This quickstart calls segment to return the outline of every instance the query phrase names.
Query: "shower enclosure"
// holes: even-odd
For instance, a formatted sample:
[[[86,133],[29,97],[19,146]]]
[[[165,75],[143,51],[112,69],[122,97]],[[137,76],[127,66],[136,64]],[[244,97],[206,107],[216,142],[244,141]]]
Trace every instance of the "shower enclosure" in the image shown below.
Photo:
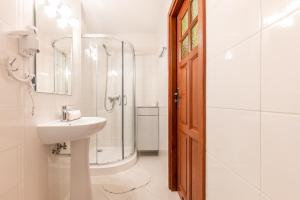
[[[83,115],[90,116],[99,116],[107,118],[107,125],[102,131],[91,138],[90,149],[90,163],[94,165],[104,165],[121,161],[136,155],[135,132],[135,54],[133,46],[130,43],[104,35],[94,34],[82,35],[82,109]]]

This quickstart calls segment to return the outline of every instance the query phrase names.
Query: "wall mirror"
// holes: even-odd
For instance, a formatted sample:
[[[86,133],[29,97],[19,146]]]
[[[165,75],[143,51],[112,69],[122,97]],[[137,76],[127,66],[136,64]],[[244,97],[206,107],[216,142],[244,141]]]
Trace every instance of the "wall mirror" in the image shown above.
[[[52,1],[57,4],[52,4],[45,0],[42,4],[40,0],[35,0],[35,26],[37,27],[40,41],[40,53],[36,55],[35,62],[36,88],[36,92],[57,94],[64,95],[72,95],[72,48],[73,44],[72,33],[73,29],[68,23],[66,18],[71,15],[71,9],[68,5],[68,1]]]

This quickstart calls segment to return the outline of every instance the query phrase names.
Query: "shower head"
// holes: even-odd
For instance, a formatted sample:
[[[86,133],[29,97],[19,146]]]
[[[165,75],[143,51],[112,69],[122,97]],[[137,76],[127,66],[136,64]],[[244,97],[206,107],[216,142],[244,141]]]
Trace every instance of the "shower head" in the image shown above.
[[[102,45],[107,55],[107,56],[111,56],[111,52],[110,54],[109,52],[106,45],[104,44]]]

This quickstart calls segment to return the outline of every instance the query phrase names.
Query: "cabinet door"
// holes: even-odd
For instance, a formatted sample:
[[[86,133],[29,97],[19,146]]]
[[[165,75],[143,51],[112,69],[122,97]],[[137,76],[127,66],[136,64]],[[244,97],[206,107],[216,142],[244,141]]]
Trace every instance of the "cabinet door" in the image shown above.
[[[137,117],[137,121],[138,129],[137,127],[138,133],[138,150],[143,151],[155,151],[159,150],[158,126],[159,126],[158,116],[139,116]]]

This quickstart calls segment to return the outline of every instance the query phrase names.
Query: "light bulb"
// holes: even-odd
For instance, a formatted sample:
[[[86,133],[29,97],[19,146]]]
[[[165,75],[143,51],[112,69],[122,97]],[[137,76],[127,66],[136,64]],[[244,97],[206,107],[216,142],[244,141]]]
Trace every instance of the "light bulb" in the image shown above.
[[[57,23],[58,27],[63,29],[67,27],[68,25],[68,20],[64,18],[61,18],[57,20]]]
[[[68,18],[72,15],[72,11],[71,11],[70,7],[66,6],[67,5],[64,5],[60,6],[60,7],[58,11],[62,18]]]
[[[46,14],[49,18],[53,18],[57,16],[57,8],[54,6],[45,6],[44,10]]]

